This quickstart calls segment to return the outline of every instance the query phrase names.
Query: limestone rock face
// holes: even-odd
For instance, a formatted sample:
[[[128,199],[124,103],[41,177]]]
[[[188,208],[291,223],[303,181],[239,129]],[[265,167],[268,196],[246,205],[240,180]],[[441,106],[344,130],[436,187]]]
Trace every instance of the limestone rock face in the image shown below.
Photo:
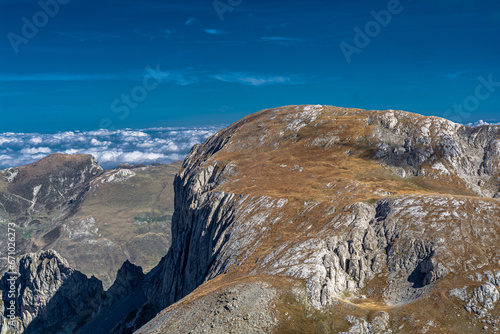
[[[89,316],[101,309],[105,303],[105,295],[100,281],[93,277],[89,279],[81,273],[69,268],[67,261],[54,251],[47,251],[36,253],[31,253],[24,256],[19,262],[18,276],[14,284],[17,288],[15,302],[17,308],[16,313],[24,328],[26,333],[37,333],[53,325],[60,323],[63,318],[66,322],[83,312],[90,312]],[[3,300],[9,300],[6,295],[11,283],[6,280],[13,276],[7,274],[1,279],[0,288],[4,293]]]
[[[439,299],[439,291],[487,268],[499,268],[500,203],[494,197],[499,192],[498,145],[500,130],[498,126],[467,127],[434,117],[426,117],[401,111],[370,111],[322,106],[293,106],[263,111],[249,116],[218,133],[201,145],[196,145],[186,159],[174,185],[176,194],[175,209],[172,226],[173,246],[156,269],[146,278],[145,293],[149,299],[148,306],[158,311],[196,290],[202,289],[213,278],[255,275],[269,275],[273,277],[291,277],[304,281],[309,304],[317,309],[326,309],[343,301],[378,310],[387,308],[410,309],[430,298]],[[452,320],[430,315],[405,325],[416,330],[426,330]],[[362,328],[367,332],[389,332],[388,321],[379,321],[381,330],[370,329],[370,319],[350,320],[347,325]],[[490,287],[484,287],[473,293],[479,305],[492,305],[496,295]],[[117,327],[117,332],[140,328],[140,322]],[[396,322],[402,324],[405,320],[398,318]]]
[[[145,276],[141,268],[126,261],[118,271],[115,282],[108,291],[104,291],[100,280],[94,277],[89,278],[80,272],[70,268],[67,261],[53,249],[36,253],[28,253],[18,261],[18,274],[6,273],[0,281],[0,288],[3,293],[3,298],[0,329],[7,332],[11,327],[8,307],[13,299],[16,306],[14,323],[18,324],[15,333],[46,333],[46,331],[76,333],[92,333],[105,331],[109,332],[116,324],[102,320],[110,318],[117,321],[125,317],[127,313],[140,306],[145,300],[141,290]],[[8,295],[12,291],[11,286],[15,287],[15,299]]]
[[[110,317],[118,320],[113,328],[99,313],[95,319],[115,333],[232,331],[245,333],[290,332],[298,328],[307,333],[348,333],[483,332],[485,327],[495,330],[500,318],[498,283],[500,279],[500,204],[498,197],[500,186],[499,152],[500,126],[467,127],[438,118],[391,110],[379,111],[307,105],[270,109],[248,116],[216,134],[190,152],[174,182],[175,210],[172,220],[172,245],[160,263],[144,277],[127,263],[119,277],[129,277],[123,285],[120,278],[110,290],[110,295],[128,294],[127,301],[138,300],[142,304],[119,319],[126,308]]]

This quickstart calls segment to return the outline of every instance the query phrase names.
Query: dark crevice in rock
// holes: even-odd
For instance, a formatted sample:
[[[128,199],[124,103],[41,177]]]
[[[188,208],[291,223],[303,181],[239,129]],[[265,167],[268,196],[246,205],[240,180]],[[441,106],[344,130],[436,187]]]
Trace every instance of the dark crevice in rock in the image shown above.
[[[375,220],[377,221],[381,221],[386,220],[389,213],[390,213],[391,209],[389,202],[390,201],[384,200],[379,202],[378,201],[376,208]]]
[[[413,283],[413,288],[421,288],[429,284],[432,276],[432,271],[434,267],[431,260],[433,256],[429,256],[420,262],[418,264],[408,278],[409,282]]]

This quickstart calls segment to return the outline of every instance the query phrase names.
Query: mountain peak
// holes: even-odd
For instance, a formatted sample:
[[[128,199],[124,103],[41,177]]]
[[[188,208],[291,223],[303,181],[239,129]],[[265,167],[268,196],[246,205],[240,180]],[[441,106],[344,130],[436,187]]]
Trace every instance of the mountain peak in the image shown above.
[[[226,287],[233,283],[278,280],[279,291],[272,311],[281,315],[281,322],[273,330],[288,332],[309,322],[312,329],[317,325],[293,310],[314,308],[325,311],[317,316],[331,319],[334,332],[364,328],[404,328],[409,332],[423,332],[425,323],[454,332],[473,332],[469,312],[474,312],[485,321],[496,322],[494,313],[488,313],[498,299],[496,273],[498,269],[499,201],[492,198],[499,190],[500,126],[470,128],[444,119],[394,110],[381,111],[307,105],[267,109],[245,117],[192,149],[175,181],[176,205],[172,225],[172,245],[165,259],[146,281],[146,290],[152,304],[159,310],[187,296],[159,314],[138,332],[161,332],[177,326],[176,320],[187,304],[195,305],[201,297],[216,304],[225,300],[222,288],[216,291],[212,282],[217,280],[217,286]],[[231,317],[245,317],[232,304],[227,306]],[[303,284],[289,289],[289,278],[300,280]],[[403,314],[416,314],[417,320],[407,321]],[[193,331],[197,323],[182,328],[183,332]],[[193,318],[204,316],[193,307]],[[462,309],[463,317],[458,318],[453,310]],[[268,315],[269,307],[258,311]],[[454,293],[462,299],[448,298]],[[424,314],[418,311],[424,308],[429,311]],[[131,324],[137,330],[141,323]],[[461,290],[453,293],[450,286]],[[204,323],[208,331],[212,324]]]
[[[68,155],[56,153],[48,156],[40,160],[29,165],[6,169],[0,172],[3,176],[3,182],[7,183],[5,191],[0,191],[0,198],[4,204],[6,211],[13,216],[25,215],[45,207],[49,211],[57,207],[73,201],[78,197],[81,192],[81,187],[97,176],[102,173],[102,169],[93,156],[84,154]]]
[[[498,165],[500,158],[500,127],[494,126],[471,128],[437,117],[428,117],[404,111],[388,110],[383,111],[307,105],[285,107],[265,110],[248,116],[221,131],[201,145],[192,150],[187,161],[196,161],[208,165],[210,161],[219,161],[219,167],[226,162],[234,166],[234,177],[228,178],[224,189],[240,194],[244,188],[262,195],[289,197],[302,194],[304,189],[315,189],[309,197],[328,196],[333,174],[339,179],[357,182],[369,198],[373,192],[401,190],[394,193],[421,192],[423,188],[441,193],[487,196],[492,197],[499,191],[495,178],[500,172]],[[414,177],[419,177],[419,186],[413,186],[407,181]],[[242,179],[237,174],[247,175]],[[301,174],[307,177],[293,177]],[[194,167],[184,164],[187,169]],[[391,189],[386,189],[390,181]],[[277,184],[276,179],[284,181]]]
[[[89,174],[94,176],[103,171],[102,170],[95,158],[91,155],[85,154],[80,154],[70,155],[58,153],[54,153],[40,160],[27,165],[16,168],[10,168],[10,170],[15,169],[19,171],[19,177],[14,178],[11,182],[14,183],[25,183],[29,182],[33,179],[44,178],[56,174],[62,174],[77,173],[81,170],[88,170]]]
[[[175,210],[171,224],[172,244],[158,266],[144,275],[141,268],[125,261],[107,295],[108,308],[85,327],[91,332],[95,328],[113,328],[113,333],[164,333],[248,331],[289,333],[299,328],[304,332],[326,331],[339,332],[420,332],[441,331],[474,333],[484,324],[500,323],[497,303],[500,299],[499,236],[500,126],[467,127],[444,119],[394,110],[381,111],[305,105],[268,109],[248,116],[214,135],[202,144],[194,146],[175,178]],[[133,171],[120,169],[110,173],[129,177]],[[100,187],[111,185],[122,191],[119,183],[93,182]],[[117,323],[108,319],[123,319]]]

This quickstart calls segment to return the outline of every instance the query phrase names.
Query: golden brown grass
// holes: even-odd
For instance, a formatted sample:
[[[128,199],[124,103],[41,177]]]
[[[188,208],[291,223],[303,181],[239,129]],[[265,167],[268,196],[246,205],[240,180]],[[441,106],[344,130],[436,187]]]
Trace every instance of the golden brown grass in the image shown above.
[[[221,287],[247,280],[264,278],[260,276],[246,276],[259,265],[260,260],[286,242],[300,243],[314,237],[326,237],[319,234],[332,217],[325,215],[325,210],[333,205],[338,211],[355,202],[374,202],[386,196],[378,194],[379,190],[389,191],[393,196],[404,195],[441,195],[469,200],[470,208],[464,208],[469,213],[474,210],[474,201],[480,199],[461,179],[454,175],[447,178],[433,179],[423,176],[400,177],[374,159],[373,155],[377,139],[374,133],[378,125],[374,124],[374,114],[380,112],[328,107],[314,122],[295,133],[286,130],[287,125],[293,121],[296,106],[291,106],[275,110],[265,110],[247,117],[226,131],[226,135],[231,135],[230,144],[207,160],[207,165],[216,161],[220,167],[233,162],[236,173],[230,176],[215,191],[224,191],[236,194],[288,199],[288,205],[280,210],[281,219],[267,230],[257,249],[241,264],[232,268],[228,273],[204,284],[184,299],[183,303],[210,293]],[[390,307],[382,302],[382,293],[387,277],[380,275],[370,281],[368,298],[361,300],[341,300],[335,305],[322,311],[312,309],[287,291],[291,288],[284,278],[273,283],[284,293],[275,306],[281,317],[278,333],[334,333],[347,330],[350,326],[344,318],[348,315],[356,315],[369,321],[380,311],[389,312],[391,319],[391,328],[399,333],[418,333],[426,329],[428,333],[473,333],[479,329],[470,324],[471,316],[464,311],[462,302],[443,293],[454,287],[471,284],[470,280],[457,278],[444,280],[426,297],[401,307]],[[316,147],[312,145],[313,140],[321,136],[326,137],[338,136],[339,140],[328,147]],[[481,255],[485,245],[471,236],[465,251]],[[425,226],[434,237],[450,237],[451,230]],[[414,126],[414,122],[425,120],[424,116],[412,115],[413,120],[403,119],[398,120],[403,127]],[[466,222],[450,219],[449,224],[461,224],[465,234],[474,221]],[[320,203],[311,211],[303,213],[307,201]],[[307,221],[312,227],[306,231],[298,228]],[[435,319],[435,326],[428,325],[423,319]],[[332,235],[343,231],[330,231]],[[466,255],[456,253],[458,257]]]

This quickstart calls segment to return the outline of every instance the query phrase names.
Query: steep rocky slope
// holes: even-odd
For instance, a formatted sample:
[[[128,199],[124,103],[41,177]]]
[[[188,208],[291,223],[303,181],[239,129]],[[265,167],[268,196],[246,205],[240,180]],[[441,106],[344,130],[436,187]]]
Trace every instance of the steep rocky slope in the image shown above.
[[[24,254],[41,250],[55,249],[65,257],[72,268],[77,269],[88,275],[94,275],[103,281],[105,289],[111,285],[119,268],[125,260],[129,259],[132,263],[139,264],[147,271],[154,267],[170,247],[170,223],[173,212],[173,178],[181,164],[146,166],[123,165],[111,170],[103,171],[91,155],[72,155],[54,154],[30,165],[0,171],[0,229],[5,236],[8,222],[15,222],[17,230],[16,256],[20,257]],[[6,238],[0,238],[0,273],[6,271]]]
[[[210,280],[216,278],[223,284],[252,277],[273,277],[279,280],[273,308],[261,308],[261,316],[271,312],[279,321],[276,331],[291,330],[290,324],[300,320],[301,312],[294,312],[291,318],[281,311],[297,302],[296,308],[323,310],[310,325],[334,331],[365,332],[407,332],[422,331],[446,333],[471,332],[493,327],[499,321],[498,302],[500,207],[497,199],[499,188],[500,128],[495,126],[467,127],[434,117],[427,117],[400,111],[370,111],[322,106],[293,106],[263,111],[249,116],[220,132],[192,150],[175,181],[176,201],[172,228],[173,244],[167,256],[147,279],[145,287],[150,302],[136,314],[136,325],[124,324],[119,331],[131,326],[137,328],[151,308],[160,310],[194,291],[202,298],[217,298]],[[145,333],[154,328],[158,333],[174,325],[186,302],[181,301],[162,312],[140,331]],[[288,297],[287,276],[304,282],[307,302],[299,298],[300,292]],[[195,330],[199,324],[181,328],[178,332]]]
[[[95,328],[83,327],[89,320],[94,320],[103,329],[111,326],[101,319],[103,315],[116,317],[115,322],[121,319],[145,300],[142,293],[142,284],[144,277],[142,269],[126,261],[118,271],[115,282],[105,293],[101,281],[94,277],[89,278],[80,272],[70,268],[67,261],[54,250],[25,254],[20,260],[14,275],[4,275],[0,281],[0,289],[3,293],[0,309],[0,325],[2,333],[71,333],[75,332],[88,333],[95,333]],[[15,318],[10,317],[9,308],[13,304],[15,308]],[[13,291],[10,286],[16,287],[14,298],[9,294]]]
[[[146,275],[134,284],[132,289],[123,289],[122,298],[145,303],[111,325],[105,318],[119,319],[126,312],[92,311],[95,320],[82,327],[82,331],[124,333],[203,333],[479,333],[496,331],[500,318],[500,260],[498,239],[500,232],[500,126],[467,127],[436,117],[426,117],[402,111],[371,111],[323,106],[290,106],[262,111],[242,119],[193,148],[175,179],[175,210],[172,220],[172,245],[162,261]]]

